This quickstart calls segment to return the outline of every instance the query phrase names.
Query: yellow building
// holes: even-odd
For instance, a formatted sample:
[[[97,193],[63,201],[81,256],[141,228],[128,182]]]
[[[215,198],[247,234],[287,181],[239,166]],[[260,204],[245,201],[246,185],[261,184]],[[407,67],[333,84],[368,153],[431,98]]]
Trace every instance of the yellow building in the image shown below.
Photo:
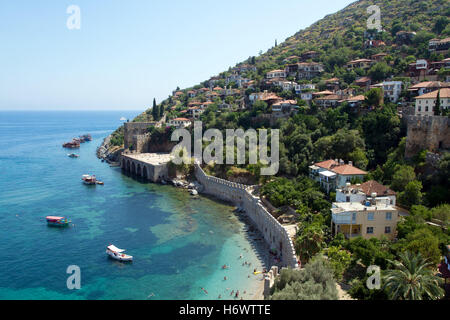
[[[362,202],[333,203],[332,212],[332,219],[331,226],[332,234],[342,233],[349,239],[358,237],[362,237],[368,239],[373,237],[380,238],[384,236],[390,239],[394,239],[396,235],[397,224],[399,218],[398,211],[386,200],[369,199],[369,200]]]

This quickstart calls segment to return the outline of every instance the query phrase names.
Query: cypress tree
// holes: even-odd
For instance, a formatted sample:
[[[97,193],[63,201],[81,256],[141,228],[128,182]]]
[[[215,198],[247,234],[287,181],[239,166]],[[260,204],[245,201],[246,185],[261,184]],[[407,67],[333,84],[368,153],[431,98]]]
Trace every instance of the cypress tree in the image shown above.
[[[440,95],[440,91],[438,91],[437,98],[434,109],[434,114],[435,116],[439,116],[441,113],[441,106]]]
[[[164,115],[164,105],[161,104],[159,108],[159,115],[161,119]]]
[[[153,120],[156,121],[159,119],[159,109],[156,103],[156,99],[154,97],[152,111]]]

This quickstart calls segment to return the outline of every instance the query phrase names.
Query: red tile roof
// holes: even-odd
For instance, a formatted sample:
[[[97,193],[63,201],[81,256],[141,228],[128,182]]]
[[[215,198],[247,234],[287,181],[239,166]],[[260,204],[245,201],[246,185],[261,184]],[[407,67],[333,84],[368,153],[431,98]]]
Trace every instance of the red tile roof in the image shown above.
[[[438,90],[428,93],[422,95],[414,98],[417,99],[437,99],[438,93],[439,92],[440,92],[439,96],[441,97],[439,98],[450,98],[450,88],[445,88]]]
[[[388,187],[381,184],[376,181],[372,180],[371,180],[364,183],[359,186],[352,186],[352,187],[361,189],[367,196],[371,196],[374,192],[375,193],[379,196],[389,196],[396,195],[396,192],[395,192]]]
[[[318,163],[314,165],[341,175],[365,175],[368,173],[355,167],[347,164],[341,165],[337,162],[334,160],[329,160]]]

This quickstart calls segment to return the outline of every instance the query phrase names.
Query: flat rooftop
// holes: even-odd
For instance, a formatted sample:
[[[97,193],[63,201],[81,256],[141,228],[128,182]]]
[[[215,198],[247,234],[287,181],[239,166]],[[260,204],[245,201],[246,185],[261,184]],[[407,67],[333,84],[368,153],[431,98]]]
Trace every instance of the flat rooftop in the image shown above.
[[[333,203],[333,208],[331,209],[333,213],[340,213],[352,211],[353,212],[358,211],[364,211],[365,209],[368,211],[394,211],[398,210],[393,206],[391,205],[387,205],[384,203],[377,203],[376,205],[366,206],[359,202],[342,202],[338,203],[337,202]]]
[[[140,154],[124,154],[123,157],[129,158],[149,164],[154,165],[158,165],[165,164],[171,161],[173,159],[172,158],[171,154],[167,153],[142,153]]]

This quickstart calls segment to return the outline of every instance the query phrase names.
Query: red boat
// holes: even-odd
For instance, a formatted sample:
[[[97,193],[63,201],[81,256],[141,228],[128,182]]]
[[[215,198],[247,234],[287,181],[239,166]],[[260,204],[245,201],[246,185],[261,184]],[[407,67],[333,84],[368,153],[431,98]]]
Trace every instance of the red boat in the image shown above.
[[[74,141],[64,143],[63,146],[65,148],[73,149],[78,148],[80,148],[80,142],[73,140]]]

